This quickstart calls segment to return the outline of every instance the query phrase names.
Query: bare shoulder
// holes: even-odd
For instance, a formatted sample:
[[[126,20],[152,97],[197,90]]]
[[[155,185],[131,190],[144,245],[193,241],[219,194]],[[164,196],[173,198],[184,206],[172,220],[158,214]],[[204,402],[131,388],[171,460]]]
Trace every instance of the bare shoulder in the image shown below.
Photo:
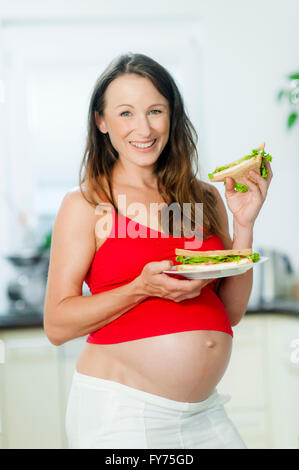
[[[94,217],[95,213],[95,206],[92,202],[90,197],[90,193],[83,188],[82,190],[78,187],[69,190],[65,195],[61,203],[60,211],[71,213],[69,214],[75,213],[81,217]]]
[[[218,204],[220,201],[220,204],[223,203],[222,198],[218,190],[214,184],[208,183],[204,181],[197,179],[196,178],[196,183],[200,186],[201,190],[205,191],[207,195],[208,192],[213,198],[215,202],[215,204]]]
[[[208,183],[206,182],[201,180],[197,180],[198,184],[200,184],[203,189],[210,192],[216,196],[219,197],[220,195],[219,191],[217,189],[214,184]]]
[[[84,188],[80,189],[79,187],[75,187],[75,188],[70,189],[65,195],[62,201],[62,205],[67,206],[71,208],[73,207],[87,211],[89,211],[93,208],[92,204],[88,201],[89,196],[89,192]]]
[[[51,250],[51,258],[56,266],[60,265],[63,260],[66,264],[74,267],[74,264],[78,258],[78,266],[86,268],[87,264],[90,263],[95,250],[95,244],[94,229],[96,221],[95,209],[85,198],[79,188],[75,188],[68,191],[65,195],[62,201],[54,223]]]

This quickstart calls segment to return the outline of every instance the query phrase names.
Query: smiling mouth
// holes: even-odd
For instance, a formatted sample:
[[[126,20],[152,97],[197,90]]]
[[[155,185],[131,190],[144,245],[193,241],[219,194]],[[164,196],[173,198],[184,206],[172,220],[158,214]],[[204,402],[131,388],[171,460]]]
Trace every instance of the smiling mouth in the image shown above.
[[[137,148],[146,149],[151,147],[155,144],[157,139],[154,139],[151,141],[143,143],[140,143],[132,141],[131,140],[130,144]]]

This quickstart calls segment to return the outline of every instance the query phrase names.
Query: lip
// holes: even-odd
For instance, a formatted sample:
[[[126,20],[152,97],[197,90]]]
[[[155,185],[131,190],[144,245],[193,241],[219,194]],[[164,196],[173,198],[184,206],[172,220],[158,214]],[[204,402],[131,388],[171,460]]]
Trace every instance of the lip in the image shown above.
[[[150,139],[146,141],[129,141],[130,143],[145,144],[153,141],[154,139],[155,141],[155,138],[151,138],[153,139]]]
[[[151,139],[155,141],[154,142],[153,145],[147,148],[139,148],[132,145],[132,142],[137,143],[146,143],[151,142],[151,140],[146,142],[142,142],[132,141],[129,142],[135,150],[141,152],[146,153],[152,151],[155,147],[157,143],[158,139]]]

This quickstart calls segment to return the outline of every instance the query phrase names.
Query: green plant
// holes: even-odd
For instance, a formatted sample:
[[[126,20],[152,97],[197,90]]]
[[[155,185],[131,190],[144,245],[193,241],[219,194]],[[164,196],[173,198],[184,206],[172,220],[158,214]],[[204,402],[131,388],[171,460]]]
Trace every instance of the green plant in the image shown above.
[[[287,99],[291,107],[290,113],[287,118],[287,129],[292,128],[295,123],[298,119],[298,113],[299,93],[299,72],[288,75],[288,79],[290,82],[288,88],[282,89],[278,92],[277,97],[278,101],[281,101],[283,99]]]
[[[52,231],[50,231],[50,232],[46,234],[43,241],[38,248],[38,250],[42,252],[47,250],[50,249],[51,245],[52,237]]]

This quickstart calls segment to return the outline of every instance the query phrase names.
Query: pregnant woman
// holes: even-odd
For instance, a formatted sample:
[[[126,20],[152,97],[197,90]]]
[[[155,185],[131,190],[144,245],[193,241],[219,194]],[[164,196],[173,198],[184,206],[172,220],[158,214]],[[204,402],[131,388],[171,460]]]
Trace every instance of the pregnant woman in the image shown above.
[[[255,182],[243,178],[250,191],[243,193],[235,192],[232,178],[226,178],[225,198],[233,217],[233,241],[229,236],[228,218],[222,198],[215,187],[197,178],[196,133],[185,111],[182,98],[173,78],[165,68],[146,55],[128,53],[113,60],[97,81],[90,101],[87,143],[81,170],[80,185],[64,197],[54,225],[44,317],[44,329],[54,346],[87,335],[87,340],[76,364],[66,412],[66,429],[70,448],[145,449],[245,448],[245,444],[223,408],[229,398],[218,393],[216,388],[228,365],[232,346],[232,329],[245,313],[252,285],[252,269],[241,275],[214,280],[190,280],[162,273],[175,263],[175,248],[190,248],[185,244],[193,242],[196,250],[243,249],[252,247],[254,223],[266,196],[272,173],[268,162],[269,175],[266,180],[256,173],[252,175]],[[177,203],[183,212],[183,203],[193,206],[189,216],[193,233],[174,236],[174,223],[165,228],[163,213],[173,203]],[[195,203],[203,203],[202,227],[196,226]],[[84,280],[92,295],[81,295]]]

